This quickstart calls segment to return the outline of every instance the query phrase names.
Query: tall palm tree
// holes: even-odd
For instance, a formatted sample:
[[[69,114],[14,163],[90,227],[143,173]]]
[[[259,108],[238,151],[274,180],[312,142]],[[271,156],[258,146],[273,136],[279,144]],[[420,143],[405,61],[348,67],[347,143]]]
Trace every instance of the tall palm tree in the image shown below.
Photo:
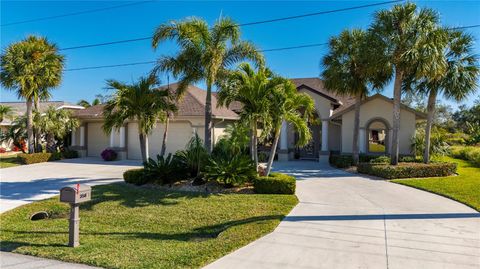
[[[365,32],[359,29],[350,30],[343,31],[338,37],[331,38],[329,42],[329,52],[323,59],[324,70],[322,75],[326,88],[335,92],[340,95],[344,95],[355,96],[355,111],[353,141],[353,145],[352,152],[354,164],[357,165],[359,160],[359,133],[360,107],[362,99],[367,96],[372,89],[378,90],[382,88],[388,74],[379,70],[374,74],[369,73],[368,70],[370,64],[367,47],[369,46],[369,35]]]
[[[430,9],[425,8],[418,11],[415,4],[411,3],[407,3],[403,5],[396,5],[390,10],[383,10],[376,13],[374,21],[369,30],[374,37],[370,42],[370,47],[369,56],[372,63],[370,67],[373,70],[381,70],[389,73],[388,80],[394,75],[393,126],[391,150],[391,163],[395,165],[398,164],[400,118],[400,110],[402,86],[406,77],[412,75],[416,78],[425,77],[434,78],[439,76],[446,69],[446,64],[442,54],[442,47],[446,40],[445,37],[438,24],[439,19],[437,13]]]
[[[64,67],[64,56],[58,53],[58,47],[54,44],[50,43],[47,39],[43,37],[30,36],[22,41],[9,45],[0,58],[1,65],[0,76],[0,81],[3,86],[8,89],[15,90],[19,98],[26,100],[27,112],[27,125],[28,149],[29,153],[34,152],[32,103],[37,96],[45,95],[45,91],[60,84],[62,76],[62,71]]]
[[[430,162],[430,144],[431,130],[435,112],[436,100],[439,95],[443,95],[447,99],[452,99],[459,102],[466,98],[470,94],[476,91],[477,87],[477,82],[480,72],[478,64],[478,57],[473,52],[473,47],[474,41],[473,37],[460,31],[445,30],[448,37],[448,43],[444,51],[444,56],[446,60],[447,67],[439,78],[432,80],[425,78],[419,81],[416,87],[421,93],[428,94],[427,113],[427,123],[425,129],[425,143],[423,159],[424,163]]]
[[[227,78],[220,82],[218,96],[218,106],[228,106],[233,102],[238,102],[242,104],[242,110],[240,113],[240,120],[247,123],[250,129],[250,153],[253,160],[258,167],[258,126],[262,123],[263,133],[268,133],[271,123],[269,120],[270,116],[269,112],[270,106],[270,102],[269,95],[275,85],[271,84],[272,73],[267,69],[260,68],[257,72],[252,68],[250,64],[246,63],[241,63],[237,70],[230,72]]]
[[[148,77],[142,77],[136,82],[132,84],[127,84],[113,80],[107,80],[108,88],[117,90],[110,100],[106,102],[103,113],[105,119],[103,127],[104,131],[108,134],[115,128],[121,128],[127,120],[137,121],[138,125],[138,130],[142,159],[145,163],[149,158],[148,151],[148,135],[156,125],[157,121],[165,118],[165,111],[171,111],[175,109],[169,101],[170,93],[165,90],[157,90],[158,82],[157,77],[150,76]]]
[[[302,93],[298,93],[296,87],[290,80],[282,78],[276,78],[271,81],[273,85],[271,94],[269,95],[270,103],[269,113],[272,120],[272,125],[274,137],[274,141],[272,145],[267,167],[267,177],[271,170],[281,131],[282,122],[284,121],[290,123],[294,128],[298,134],[297,146],[305,146],[312,138],[311,132],[308,123],[308,118],[314,113],[314,101],[309,95]]]
[[[62,138],[66,136],[71,131],[79,126],[79,122],[78,119],[72,117],[71,111],[63,109],[58,109],[53,106],[49,106],[45,112],[41,115],[37,124],[38,128],[37,129],[43,133],[44,133],[47,141],[47,145],[46,148],[47,152],[57,152],[57,144],[55,141],[56,138]]]
[[[164,71],[168,71],[172,73],[174,77],[180,79],[178,90],[180,94],[188,85],[201,81],[206,81],[207,90],[205,108],[205,146],[209,153],[212,148],[212,137],[211,133],[212,123],[212,107],[211,103],[212,93],[212,87],[217,84],[218,80],[224,76],[227,70],[231,65],[243,60],[250,60],[260,66],[264,64],[264,59],[262,55],[252,43],[240,40],[240,29],[238,25],[229,18],[222,17],[216,21],[211,29],[204,20],[196,18],[188,18],[182,21],[173,21],[160,25],[156,30],[153,37],[152,44],[153,48],[157,48],[160,43],[167,40],[172,40],[176,41],[180,49],[176,56],[169,57],[165,56],[159,59],[153,72]]]
[[[13,108],[10,106],[4,105],[0,105],[0,124],[6,118],[12,120],[15,114]]]

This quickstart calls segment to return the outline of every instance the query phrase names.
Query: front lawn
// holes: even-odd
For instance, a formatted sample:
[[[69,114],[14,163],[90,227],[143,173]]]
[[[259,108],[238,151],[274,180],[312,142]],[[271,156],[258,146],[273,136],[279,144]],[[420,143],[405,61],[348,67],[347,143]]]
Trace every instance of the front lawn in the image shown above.
[[[421,189],[449,197],[470,206],[480,212],[480,168],[475,167],[470,163],[466,161],[452,158],[450,157],[444,157],[439,160],[447,162],[454,162],[458,164],[457,170],[458,176],[441,177],[433,178],[411,179],[403,179],[391,180],[393,182]]]
[[[183,192],[173,192],[156,189],[151,189],[124,184],[115,184],[93,187],[93,200],[81,206],[80,248],[68,248],[68,221],[65,216],[68,212],[68,205],[58,202],[58,197],[26,205],[0,215],[1,229],[0,237],[2,250],[109,268],[156,268],[201,267],[272,231],[280,221],[296,204],[298,199],[293,195],[227,194],[217,195]],[[30,221],[28,216],[37,211],[53,212],[58,218],[35,221]]]
[[[14,155],[6,155],[0,156],[0,168],[5,168],[17,166],[22,164],[20,162],[18,159],[16,154]]]

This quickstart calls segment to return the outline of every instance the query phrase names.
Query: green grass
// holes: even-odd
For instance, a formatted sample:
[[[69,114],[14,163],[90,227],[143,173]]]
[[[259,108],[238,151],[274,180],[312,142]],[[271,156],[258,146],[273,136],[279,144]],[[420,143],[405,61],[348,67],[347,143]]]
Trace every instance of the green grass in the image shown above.
[[[374,143],[369,143],[369,152],[385,152],[385,145]]]
[[[17,155],[10,155],[8,156],[1,156],[0,159],[0,168],[5,168],[12,167],[16,166],[21,165],[21,164],[16,156]]]
[[[456,162],[458,165],[457,173],[460,175],[456,176],[434,178],[414,179],[405,179],[391,180],[393,182],[421,189],[448,197],[465,204],[479,211],[480,211],[480,168],[474,166],[470,163],[466,161],[449,157],[444,157],[439,160],[450,162]]]
[[[272,231],[280,221],[298,202],[294,195],[257,195],[235,194],[211,195],[183,192],[171,192],[155,189],[149,189],[122,184],[114,184],[93,187],[93,200],[81,206],[80,242],[81,246],[77,248],[66,247],[68,240],[68,220],[64,217],[68,212],[68,205],[58,202],[58,197],[26,205],[0,215],[0,247],[2,251],[8,251],[109,268],[184,268],[201,267]],[[28,220],[33,211],[51,211],[62,218],[33,221]]]

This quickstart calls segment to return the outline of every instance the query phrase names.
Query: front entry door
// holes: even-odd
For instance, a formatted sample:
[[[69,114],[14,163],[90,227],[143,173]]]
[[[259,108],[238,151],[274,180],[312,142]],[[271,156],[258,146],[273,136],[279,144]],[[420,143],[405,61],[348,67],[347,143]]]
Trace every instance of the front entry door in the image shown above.
[[[310,125],[309,127],[312,133],[312,138],[308,144],[303,147],[298,148],[299,157],[302,159],[315,159],[319,157],[321,130],[321,126],[319,125]],[[298,135],[296,135],[296,142],[298,138]]]

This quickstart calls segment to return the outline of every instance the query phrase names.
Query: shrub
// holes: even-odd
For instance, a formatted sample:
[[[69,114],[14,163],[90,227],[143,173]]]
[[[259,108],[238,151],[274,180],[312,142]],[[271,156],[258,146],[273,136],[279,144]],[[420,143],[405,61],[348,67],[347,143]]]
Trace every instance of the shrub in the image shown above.
[[[379,157],[372,159],[369,161],[370,163],[385,164],[389,164],[391,160],[390,157],[386,156],[379,156]]]
[[[144,164],[145,176],[149,179],[159,184],[170,184],[186,177],[186,169],[179,160],[177,156],[172,156],[172,154],[168,154],[167,157],[157,155],[157,160],[150,158]]]
[[[78,158],[79,156],[78,152],[74,150],[66,150],[62,152],[63,158],[67,159]]]
[[[278,173],[272,173],[267,177],[259,177],[254,180],[254,190],[256,193],[269,194],[294,194],[296,187],[296,181],[295,177],[284,174]]]
[[[329,159],[330,164],[338,168],[345,168],[349,167],[353,165],[353,159],[351,155],[331,155]]]
[[[366,163],[360,163],[357,167],[357,171],[360,173],[372,175],[388,179],[401,178],[409,178],[432,177],[439,177],[448,176],[454,174],[456,171],[457,164],[453,163],[432,163],[428,164],[418,163],[401,163],[395,166],[393,165],[378,164]]]
[[[114,150],[110,149],[104,149],[106,150],[102,151],[101,156],[105,161],[113,161],[117,159],[117,154]]]
[[[269,158],[269,153],[263,152],[259,152],[258,155],[258,161],[261,162],[267,162]]]
[[[31,164],[44,162],[57,160],[61,159],[61,153],[55,152],[57,153],[45,153],[41,152],[43,153],[31,153],[33,154],[22,153],[17,155],[21,163],[26,164]]]
[[[408,163],[417,162],[422,162],[422,159],[420,158],[418,158],[414,156],[399,156],[399,162],[410,162]]]
[[[229,158],[218,158],[212,157],[209,162],[209,163],[205,168],[205,178],[208,180],[214,180],[220,183],[224,184],[228,187],[237,186],[254,179],[256,175],[256,169],[254,164],[251,160],[249,156],[243,155],[234,155]]]
[[[123,175],[124,181],[127,183],[138,185],[142,185],[148,183],[149,181],[148,177],[145,176],[145,172],[143,168],[138,168],[140,169],[131,169],[124,172]]]
[[[452,157],[462,159],[468,161],[474,165],[478,167],[480,167],[480,147],[468,146],[466,147],[453,147],[451,153]]]
[[[204,147],[202,139],[196,133],[187,144],[185,150],[177,151],[175,155],[181,163],[185,166],[191,177],[197,177],[201,171],[202,172],[205,165],[208,159],[208,153]]]

